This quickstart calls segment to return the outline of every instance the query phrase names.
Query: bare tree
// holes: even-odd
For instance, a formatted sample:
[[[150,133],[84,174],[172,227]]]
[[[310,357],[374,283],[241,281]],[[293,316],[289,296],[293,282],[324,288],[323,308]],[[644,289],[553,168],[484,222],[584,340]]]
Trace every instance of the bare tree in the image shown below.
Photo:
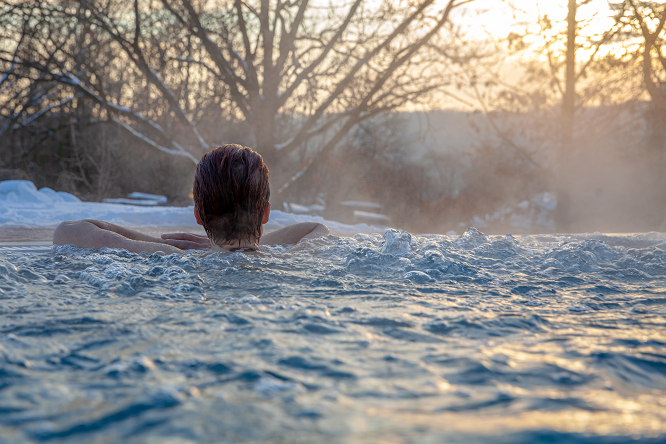
[[[623,49],[625,53],[624,57],[640,61],[642,85],[649,96],[650,102],[650,131],[651,145],[666,151],[664,145],[666,133],[664,129],[663,119],[666,115],[666,57],[663,53],[666,49],[666,4],[661,2],[634,0],[626,0],[620,3],[609,3],[614,11],[616,23],[622,30]],[[637,39],[642,42],[639,46],[634,43]]]
[[[651,177],[651,187],[661,191],[656,206],[662,210],[661,218],[662,222],[666,214],[666,198],[663,192],[666,186],[666,118],[666,4],[662,2],[637,0],[625,0],[619,3],[609,3],[614,12],[616,24],[621,30],[622,58],[629,61],[625,69],[641,80],[639,91],[643,93],[642,98],[647,101],[642,120],[646,130],[638,137],[646,149],[641,154],[648,159],[649,168],[647,172]],[[662,231],[666,223],[657,221],[657,225]]]
[[[555,216],[557,229],[568,232],[571,223],[570,174],[575,164],[581,139],[595,132],[602,133],[619,124],[612,116],[603,121],[602,112],[586,113],[587,109],[601,105],[613,105],[634,99],[638,96],[622,65],[630,62],[617,59],[612,49],[621,38],[621,25],[617,23],[599,32],[597,26],[591,26],[598,18],[599,12],[582,9],[590,4],[590,0],[568,0],[566,20],[559,21],[543,13],[535,17],[513,5],[515,13],[526,17],[524,31],[519,29],[520,20],[506,38],[493,42],[496,56],[486,57],[483,63],[468,71],[468,90],[473,91],[472,99],[480,103],[492,126],[504,145],[509,147],[530,166],[551,177],[552,183],[557,188],[558,204]],[[506,74],[507,63],[513,66],[511,81]],[[514,115],[521,115],[520,120],[515,120]]]
[[[444,43],[451,10],[472,0],[449,0],[444,6],[433,0],[406,1],[384,1],[377,5],[362,0],[324,5],[306,0],[219,0],[215,2],[190,0],[61,0],[57,2],[4,0],[0,8],[3,45],[0,58],[4,66],[0,85],[5,119],[0,133],[33,122],[54,109],[78,108],[99,119],[112,120],[130,135],[163,151],[195,160],[214,143],[222,142],[220,134],[211,129],[216,124],[243,125],[249,134],[248,142],[261,152],[272,166],[315,139],[319,145],[306,167],[329,153],[355,125],[373,116],[426,98],[445,81],[437,67],[443,58],[432,50],[432,44]],[[279,189],[302,176],[302,171]]]

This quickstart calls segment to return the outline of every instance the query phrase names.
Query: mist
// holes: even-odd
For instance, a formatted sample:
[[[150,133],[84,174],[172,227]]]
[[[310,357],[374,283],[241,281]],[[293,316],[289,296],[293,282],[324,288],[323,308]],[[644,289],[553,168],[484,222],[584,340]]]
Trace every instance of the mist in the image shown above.
[[[348,222],[371,221],[353,217],[353,208],[335,204],[346,201],[375,202],[381,206],[373,210],[386,214],[395,226],[417,233],[459,233],[471,225],[492,234],[554,232],[555,209],[539,207],[534,203],[545,195],[557,201],[556,190],[566,188],[570,193],[570,232],[624,232],[664,231],[664,183],[659,165],[659,154],[650,149],[644,134],[647,123],[643,116],[645,105],[640,103],[604,108],[591,108],[582,113],[577,130],[578,137],[573,167],[560,176],[555,174],[557,164],[554,147],[559,145],[558,132],[547,132],[543,121],[546,116],[505,115],[493,117],[502,127],[502,137],[491,127],[486,116],[478,112],[446,111],[404,112],[368,124],[350,137],[348,143],[342,144],[316,178],[316,185],[294,189],[285,199],[305,206],[313,204],[318,196],[329,204],[322,214],[327,218]],[[530,162],[517,151],[514,144],[530,146]]]

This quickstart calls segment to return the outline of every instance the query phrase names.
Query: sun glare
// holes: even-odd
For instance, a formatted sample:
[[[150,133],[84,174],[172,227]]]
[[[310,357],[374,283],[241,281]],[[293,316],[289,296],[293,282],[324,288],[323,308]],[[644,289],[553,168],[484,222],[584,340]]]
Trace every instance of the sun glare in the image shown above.
[[[567,9],[567,0],[545,0],[541,1],[529,0],[477,0],[469,5],[465,18],[472,24],[469,28],[470,36],[479,37],[489,36],[495,38],[504,38],[511,32],[536,32],[540,18],[547,17],[556,30],[566,29]],[[591,2],[579,8],[577,14],[577,20],[587,22],[583,32],[587,35],[599,35],[612,24],[607,0],[592,0]]]

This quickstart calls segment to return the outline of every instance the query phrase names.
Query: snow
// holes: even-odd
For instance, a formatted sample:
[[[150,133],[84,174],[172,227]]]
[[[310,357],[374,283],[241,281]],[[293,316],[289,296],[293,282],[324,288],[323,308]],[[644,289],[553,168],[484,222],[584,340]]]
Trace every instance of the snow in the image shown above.
[[[354,217],[364,219],[374,220],[374,221],[387,223],[389,221],[389,217],[383,214],[376,213],[364,211],[354,210],[353,213]]]
[[[108,106],[118,111],[120,111],[126,113],[131,113],[131,109],[127,107],[112,103],[113,102],[107,102],[107,106]]]
[[[344,201],[339,204],[342,206],[354,207],[368,209],[381,209],[381,204],[375,202],[353,201]]]
[[[152,194],[137,192],[133,192],[127,196],[132,199],[149,200],[155,201],[159,204],[166,204],[168,200],[166,196]]]
[[[36,227],[53,228],[62,221],[84,219],[98,219],[124,226],[135,227],[197,227],[192,206],[186,207],[123,205],[108,203],[84,202],[72,194],[64,192],[57,192],[49,188],[37,189],[32,182],[20,180],[0,181],[0,227]],[[541,193],[512,207],[507,207],[491,215],[476,216],[470,221],[460,223],[461,227],[474,226],[481,229],[498,224],[507,224],[515,230],[523,232],[554,232],[553,214],[558,202],[554,193]],[[272,210],[266,228],[270,230],[305,221],[316,221],[326,224],[335,234],[348,235],[359,233],[383,233],[387,227],[364,224],[349,225],[315,216]],[[377,217],[375,223],[386,223],[385,219]]]
[[[157,206],[158,202],[151,200],[120,198],[108,198],[103,200],[105,203],[122,204],[130,205],[147,206]]]
[[[98,219],[124,226],[135,227],[147,226],[156,227],[197,227],[193,212],[193,207],[151,207],[91,202],[85,202],[70,193],[55,191],[49,188],[37,189],[32,182],[21,180],[0,181],[0,228],[9,227],[38,227],[53,228],[63,221],[83,219]],[[363,224],[349,225],[326,220],[318,216],[299,215],[272,210],[266,228],[275,229],[299,222],[314,221],[325,223],[334,233],[345,234],[384,232],[386,228]]]
[[[384,233],[388,227],[382,226],[371,226],[364,223],[361,224],[349,225],[334,221],[327,220],[320,216],[312,216],[287,213],[277,210],[273,210],[270,214],[269,222],[265,225],[267,229],[274,229],[300,222],[311,221],[320,222],[324,224],[333,232],[343,234],[368,233]]]
[[[534,232],[546,233],[555,231],[554,216],[554,212],[557,206],[557,196],[553,193],[546,192],[536,194],[529,200],[525,200],[513,206],[506,207],[492,214],[487,214],[483,217],[476,215],[468,222],[461,222],[459,227],[463,228],[471,226],[482,229],[498,225],[502,226],[506,224],[517,231],[525,233]]]

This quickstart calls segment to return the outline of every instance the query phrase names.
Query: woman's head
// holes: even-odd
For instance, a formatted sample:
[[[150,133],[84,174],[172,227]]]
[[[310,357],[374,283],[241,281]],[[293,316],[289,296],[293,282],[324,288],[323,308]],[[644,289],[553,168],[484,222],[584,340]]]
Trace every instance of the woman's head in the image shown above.
[[[269,172],[260,155],[249,148],[234,144],[227,144],[211,150],[200,159],[196,169],[193,190],[195,205],[195,212],[212,242],[219,245],[245,241],[249,242],[258,240],[261,235],[261,227],[270,196],[269,179]]]

